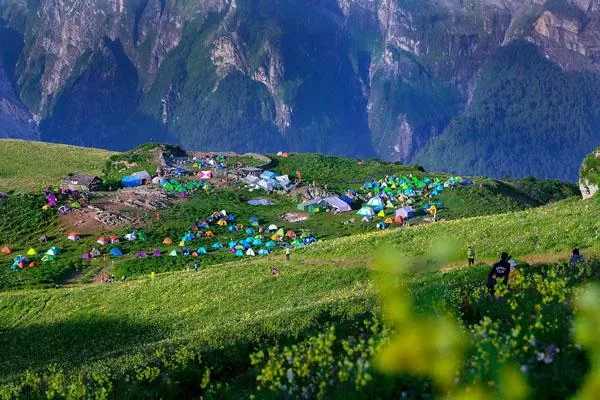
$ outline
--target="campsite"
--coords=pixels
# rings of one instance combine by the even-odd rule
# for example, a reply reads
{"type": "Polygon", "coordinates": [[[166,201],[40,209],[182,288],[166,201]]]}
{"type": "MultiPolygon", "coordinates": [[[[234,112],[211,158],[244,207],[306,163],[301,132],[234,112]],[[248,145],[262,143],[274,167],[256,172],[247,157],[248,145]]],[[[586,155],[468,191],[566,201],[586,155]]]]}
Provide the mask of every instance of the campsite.
{"type": "MultiPolygon", "coordinates": [[[[51,171],[36,184],[17,190],[14,179],[0,180],[0,288],[0,398],[40,397],[83,398],[105,391],[109,398],[163,397],[243,398],[249,392],[260,398],[371,398],[378,393],[407,393],[406,397],[432,397],[462,389],[397,361],[391,376],[377,362],[364,364],[407,328],[420,332],[441,309],[471,347],[451,347],[469,365],[460,372],[461,381],[473,385],[497,372],[486,362],[493,356],[527,369],[522,378],[534,397],[549,397],[548,386],[538,384],[562,369],[570,368],[558,390],[559,398],[574,395],[593,366],[578,362],[590,345],[577,346],[569,336],[569,321],[577,318],[569,303],[577,285],[600,280],[600,267],[595,258],[600,246],[599,199],[581,200],[574,184],[532,179],[500,180],[435,173],[410,165],[291,153],[263,155],[185,151],[172,146],[149,144],[125,153],[110,154],[88,167],[53,174],[51,162],[39,172],[51,171]],[[523,276],[538,284],[529,287],[526,280],[514,281],[526,288],[501,302],[490,299],[484,285],[489,266],[505,248],[516,258],[523,276]],[[408,266],[403,279],[382,280],[389,253],[408,266]],[[589,263],[562,274],[571,247],[583,248],[589,263]],[[422,325],[388,315],[387,300],[398,305],[422,325]],[[468,270],[463,263],[467,245],[477,248],[477,265],[468,270]],[[394,285],[392,300],[380,294],[387,283],[394,285]],[[539,316],[539,325],[525,323],[527,315],[539,316]],[[324,354],[323,358],[310,360],[313,354],[324,354]]],[[[404,338],[415,350],[411,357],[439,357],[438,353],[428,353],[426,339],[404,338]]],[[[439,334],[447,322],[435,319],[431,334],[439,334]]],[[[482,391],[496,390],[484,385],[482,391]]]]}

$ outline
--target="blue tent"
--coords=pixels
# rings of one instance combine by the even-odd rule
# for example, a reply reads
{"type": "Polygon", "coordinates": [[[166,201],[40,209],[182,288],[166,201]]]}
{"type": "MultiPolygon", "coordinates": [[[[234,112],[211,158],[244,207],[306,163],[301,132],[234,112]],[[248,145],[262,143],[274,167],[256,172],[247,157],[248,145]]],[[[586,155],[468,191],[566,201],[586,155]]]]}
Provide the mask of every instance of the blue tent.
{"type": "Polygon", "coordinates": [[[221,243],[217,242],[213,244],[212,247],[212,248],[216,249],[220,249],[224,247],[223,246],[221,243]]]}
{"type": "Polygon", "coordinates": [[[265,249],[260,249],[258,252],[259,255],[262,256],[266,256],[270,254],[269,250],[265,249]]]}
{"type": "Polygon", "coordinates": [[[273,172],[269,171],[264,171],[260,176],[260,178],[268,180],[273,179],[277,176],[277,174],[273,172]]]}
{"type": "Polygon", "coordinates": [[[247,235],[248,234],[251,235],[255,234],[255,230],[251,228],[247,228],[245,231],[247,235]]]}
{"type": "Polygon", "coordinates": [[[237,244],[238,243],[234,241],[230,241],[228,244],[228,247],[231,248],[235,247],[237,244]]]}
{"type": "Polygon", "coordinates": [[[252,244],[255,246],[261,246],[263,242],[262,241],[261,239],[254,239],[252,244]]]}
{"type": "Polygon", "coordinates": [[[240,257],[244,255],[244,252],[241,250],[237,250],[235,254],[236,256],[240,257]]]}
{"type": "Polygon", "coordinates": [[[132,176],[126,176],[122,178],[121,182],[124,187],[134,187],[141,186],[143,183],[141,178],[136,176],[130,175],[132,176]]]}
{"type": "Polygon", "coordinates": [[[277,244],[273,241],[270,241],[266,243],[265,246],[271,248],[275,247],[276,245],[277,244]]]}
{"type": "Polygon", "coordinates": [[[118,248],[116,247],[112,247],[109,252],[111,256],[115,257],[119,257],[124,255],[123,254],[122,251],[118,248]]]}
{"type": "Polygon", "coordinates": [[[235,221],[235,216],[233,214],[229,214],[227,218],[228,223],[229,222],[231,222],[235,221]]]}
{"type": "Polygon", "coordinates": [[[245,242],[249,244],[252,244],[254,240],[255,239],[251,237],[247,237],[249,238],[246,238],[245,242]]]}
{"type": "Polygon", "coordinates": [[[185,242],[190,241],[194,239],[195,239],[195,235],[190,232],[189,232],[184,235],[184,236],[181,240],[185,242]]]}
{"type": "Polygon", "coordinates": [[[202,247],[200,247],[197,252],[199,254],[207,254],[207,252],[206,248],[202,247]]]}

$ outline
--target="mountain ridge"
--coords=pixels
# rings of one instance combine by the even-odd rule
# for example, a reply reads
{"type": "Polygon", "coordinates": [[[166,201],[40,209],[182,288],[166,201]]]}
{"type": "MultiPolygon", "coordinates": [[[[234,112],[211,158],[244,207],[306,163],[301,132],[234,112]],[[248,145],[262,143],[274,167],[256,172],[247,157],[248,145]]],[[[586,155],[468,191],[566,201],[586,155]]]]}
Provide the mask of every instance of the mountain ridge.
{"type": "MultiPolygon", "coordinates": [[[[434,151],[437,136],[451,142],[464,133],[452,131],[453,121],[467,114],[476,98],[481,75],[498,50],[523,41],[534,44],[541,57],[560,67],[560,73],[579,72],[593,77],[600,69],[596,48],[600,48],[600,3],[596,0],[513,0],[509,1],[481,0],[464,4],[458,1],[366,0],[313,1],[281,0],[274,3],[261,0],[137,0],[30,2],[11,0],[0,5],[0,21],[24,41],[8,79],[16,90],[18,104],[38,122],[41,140],[122,149],[151,140],[176,142],[190,148],[270,152],[284,149],[414,162],[437,167],[434,151]]],[[[550,149],[540,139],[542,152],[553,150],[565,164],[564,170],[548,169],[526,160],[524,168],[482,169],[483,154],[474,163],[462,155],[448,160],[451,167],[465,173],[551,176],[575,181],[579,161],[597,142],[569,157],[564,149],[550,149]]],[[[556,129],[531,129],[532,137],[556,136],[565,140],[594,141],[600,133],[593,117],[587,117],[580,125],[587,125],[580,138],[571,138],[556,129]]],[[[541,120],[557,109],[540,110],[541,120]]],[[[482,138],[489,124],[476,132],[482,138]]],[[[486,145],[496,139],[486,137],[486,145]]]]}

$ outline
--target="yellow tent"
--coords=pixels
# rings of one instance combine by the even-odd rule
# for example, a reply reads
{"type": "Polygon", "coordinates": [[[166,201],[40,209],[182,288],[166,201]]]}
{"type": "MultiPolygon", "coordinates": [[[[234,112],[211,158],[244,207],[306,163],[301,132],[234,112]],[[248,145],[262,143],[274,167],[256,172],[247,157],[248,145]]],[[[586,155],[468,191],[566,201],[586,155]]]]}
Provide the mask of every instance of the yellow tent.
{"type": "Polygon", "coordinates": [[[185,247],[185,242],[184,241],[180,241],[179,246],[180,247],[185,247]]]}
{"type": "Polygon", "coordinates": [[[385,213],[382,209],[377,215],[377,216],[381,217],[385,217],[385,213]]]}
{"type": "Polygon", "coordinates": [[[218,225],[224,227],[222,226],[227,226],[227,222],[223,219],[222,219],[218,221],[217,224],[218,225]]]}
{"type": "Polygon", "coordinates": [[[205,232],[205,237],[210,238],[211,238],[215,237],[214,233],[211,231],[209,230],[205,232]]]}
{"type": "Polygon", "coordinates": [[[37,251],[33,248],[30,248],[27,252],[28,257],[29,256],[32,256],[37,255],[37,251]]]}
{"type": "Polygon", "coordinates": [[[384,221],[385,223],[390,224],[394,223],[394,220],[391,218],[386,218],[384,221]]]}
{"type": "Polygon", "coordinates": [[[281,236],[277,234],[275,234],[271,236],[271,240],[275,241],[279,241],[281,240],[281,236]]]}

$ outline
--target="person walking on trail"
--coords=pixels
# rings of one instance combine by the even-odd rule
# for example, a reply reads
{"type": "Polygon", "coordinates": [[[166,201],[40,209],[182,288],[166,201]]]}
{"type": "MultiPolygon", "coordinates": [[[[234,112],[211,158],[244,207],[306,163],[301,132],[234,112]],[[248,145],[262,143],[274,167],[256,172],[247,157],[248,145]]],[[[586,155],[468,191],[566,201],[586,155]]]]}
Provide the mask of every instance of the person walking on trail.
{"type": "Polygon", "coordinates": [[[287,261],[290,261],[291,256],[291,252],[289,247],[286,247],[285,252],[285,256],[287,261]]]}
{"type": "Polygon", "coordinates": [[[580,251],[578,248],[574,248],[576,249],[573,249],[572,254],[570,260],[570,266],[575,266],[579,264],[584,262],[584,258],[583,257],[580,253],[580,251]]]}
{"type": "Polygon", "coordinates": [[[471,246],[469,246],[467,252],[468,261],[468,265],[471,266],[475,264],[475,251],[473,247],[471,246]]]}
{"type": "Polygon", "coordinates": [[[197,262],[195,262],[194,265],[194,271],[197,272],[198,272],[199,267],[199,263],[197,262]]]}
{"type": "Polygon", "coordinates": [[[493,266],[488,275],[487,280],[487,285],[490,295],[494,295],[495,291],[495,287],[497,283],[497,279],[502,279],[504,285],[507,285],[510,272],[510,266],[509,261],[512,257],[506,252],[501,253],[501,259],[495,264],[493,266]]]}

